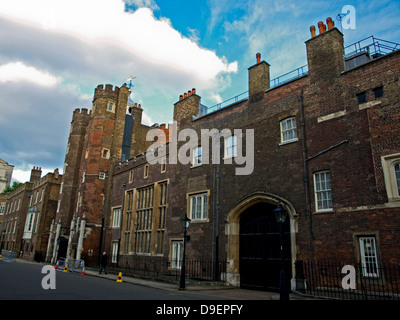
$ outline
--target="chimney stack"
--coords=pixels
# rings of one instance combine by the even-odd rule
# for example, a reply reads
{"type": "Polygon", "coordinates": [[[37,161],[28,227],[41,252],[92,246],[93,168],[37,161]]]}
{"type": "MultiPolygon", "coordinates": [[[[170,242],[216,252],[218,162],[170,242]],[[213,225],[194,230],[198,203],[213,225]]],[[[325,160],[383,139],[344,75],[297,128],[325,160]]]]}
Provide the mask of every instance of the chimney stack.
{"type": "Polygon", "coordinates": [[[41,168],[37,167],[35,167],[35,165],[31,171],[30,182],[34,182],[39,180],[41,177],[41,172],[42,174],[41,168]]]}
{"type": "Polygon", "coordinates": [[[263,98],[265,91],[270,88],[269,64],[265,61],[261,61],[261,53],[256,54],[257,63],[254,65],[248,68],[248,76],[249,98],[249,102],[254,102],[259,100],[263,98]]]}

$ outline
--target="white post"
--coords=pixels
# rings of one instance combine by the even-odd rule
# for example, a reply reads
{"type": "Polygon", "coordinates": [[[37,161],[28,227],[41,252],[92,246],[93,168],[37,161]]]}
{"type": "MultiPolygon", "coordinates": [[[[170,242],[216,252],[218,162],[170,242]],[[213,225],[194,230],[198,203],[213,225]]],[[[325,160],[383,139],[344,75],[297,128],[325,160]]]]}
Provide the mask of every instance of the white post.
{"type": "Polygon", "coordinates": [[[51,263],[54,264],[57,257],[57,252],[58,248],[57,241],[60,235],[61,227],[61,220],[60,218],[58,224],[57,222],[56,234],[54,240],[53,251],[51,263]]]}
{"type": "Polygon", "coordinates": [[[54,227],[55,223],[53,218],[50,228],[48,243],[47,248],[45,261],[48,262],[50,261],[51,257],[53,243],[54,231],[54,227]]]}
{"type": "Polygon", "coordinates": [[[71,258],[71,251],[72,243],[74,236],[75,232],[74,227],[75,229],[75,217],[74,215],[71,221],[70,230],[70,231],[68,244],[66,258],[71,258]]]}
{"type": "Polygon", "coordinates": [[[85,215],[83,212],[83,216],[81,220],[80,230],[78,243],[77,254],[76,259],[81,259],[81,256],[83,248],[83,243],[85,232],[85,228],[86,220],[85,215]]]}

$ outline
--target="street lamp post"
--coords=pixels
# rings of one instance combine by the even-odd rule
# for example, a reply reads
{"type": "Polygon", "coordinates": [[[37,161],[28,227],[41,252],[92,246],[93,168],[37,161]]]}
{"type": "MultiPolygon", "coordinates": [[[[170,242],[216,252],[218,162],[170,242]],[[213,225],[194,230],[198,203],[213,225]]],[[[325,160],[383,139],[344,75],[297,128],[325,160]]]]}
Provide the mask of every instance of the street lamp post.
{"type": "Polygon", "coordinates": [[[182,261],[180,279],[180,285],[179,289],[185,289],[185,262],[186,256],[185,258],[186,252],[186,245],[187,229],[191,220],[185,215],[181,220],[184,230],[183,249],[182,261]]]}
{"type": "Polygon", "coordinates": [[[277,207],[274,211],[275,217],[277,221],[279,226],[280,236],[280,245],[281,259],[280,282],[280,300],[289,300],[289,295],[287,285],[284,257],[284,239],[283,226],[287,216],[287,212],[284,208],[283,210],[281,203],[279,202],[277,207]]]}

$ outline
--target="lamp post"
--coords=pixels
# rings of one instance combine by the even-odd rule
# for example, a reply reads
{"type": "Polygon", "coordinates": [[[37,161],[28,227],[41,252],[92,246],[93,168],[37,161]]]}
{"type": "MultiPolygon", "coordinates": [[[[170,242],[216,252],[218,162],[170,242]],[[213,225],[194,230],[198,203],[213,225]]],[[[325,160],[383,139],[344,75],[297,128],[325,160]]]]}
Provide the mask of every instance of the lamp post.
{"type": "Polygon", "coordinates": [[[286,277],[284,258],[284,239],[283,226],[287,217],[287,212],[286,210],[282,208],[281,202],[279,202],[277,207],[274,211],[275,217],[277,221],[279,226],[280,236],[280,245],[281,259],[280,282],[280,300],[289,300],[289,295],[287,286],[286,277]]]}
{"type": "Polygon", "coordinates": [[[185,289],[185,264],[186,244],[186,239],[187,229],[191,220],[185,215],[181,220],[184,230],[183,249],[182,261],[180,279],[180,285],[179,289],[185,289]]]}

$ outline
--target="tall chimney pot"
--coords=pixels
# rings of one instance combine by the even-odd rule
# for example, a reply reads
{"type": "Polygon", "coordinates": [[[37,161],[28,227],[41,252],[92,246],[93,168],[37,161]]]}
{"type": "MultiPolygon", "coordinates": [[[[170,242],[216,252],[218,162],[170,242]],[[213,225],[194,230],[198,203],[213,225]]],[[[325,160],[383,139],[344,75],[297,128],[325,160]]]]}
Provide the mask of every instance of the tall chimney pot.
{"type": "Polygon", "coordinates": [[[319,21],[318,24],[319,34],[321,34],[325,32],[326,30],[326,25],[321,21],[319,21]]]}
{"type": "Polygon", "coordinates": [[[259,53],[256,54],[257,64],[260,63],[261,59],[261,54],[259,53]]]}
{"type": "Polygon", "coordinates": [[[335,25],[334,22],[331,17],[328,17],[326,20],[328,28],[329,31],[331,29],[334,28],[335,25]]]}
{"type": "Polygon", "coordinates": [[[311,26],[310,27],[311,37],[315,37],[316,35],[316,30],[314,25],[313,25],[311,26]]]}

